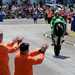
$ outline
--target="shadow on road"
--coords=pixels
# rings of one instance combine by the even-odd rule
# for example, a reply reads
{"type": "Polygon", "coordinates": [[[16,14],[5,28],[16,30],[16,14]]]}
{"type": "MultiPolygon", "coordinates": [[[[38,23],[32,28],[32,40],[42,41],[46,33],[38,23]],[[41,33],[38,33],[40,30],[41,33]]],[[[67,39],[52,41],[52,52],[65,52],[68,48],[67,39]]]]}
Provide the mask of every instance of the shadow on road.
{"type": "Polygon", "coordinates": [[[52,57],[60,59],[64,60],[70,58],[69,56],[64,56],[60,55],[58,56],[54,56],[52,57]]]}

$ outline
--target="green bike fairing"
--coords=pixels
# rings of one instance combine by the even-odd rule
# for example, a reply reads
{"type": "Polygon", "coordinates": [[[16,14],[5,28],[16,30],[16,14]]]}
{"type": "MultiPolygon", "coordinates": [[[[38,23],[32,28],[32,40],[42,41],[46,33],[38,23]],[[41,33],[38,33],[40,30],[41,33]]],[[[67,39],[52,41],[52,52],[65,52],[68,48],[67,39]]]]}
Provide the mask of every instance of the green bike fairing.
{"type": "Polygon", "coordinates": [[[57,27],[54,25],[57,25],[57,23],[61,23],[63,26],[63,32],[67,31],[66,30],[66,22],[63,17],[59,16],[55,17],[57,16],[54,16],[51,21],[50,23],[51,27],[51,31],[53,34],[54,30],[54,27],[57,27]]]}

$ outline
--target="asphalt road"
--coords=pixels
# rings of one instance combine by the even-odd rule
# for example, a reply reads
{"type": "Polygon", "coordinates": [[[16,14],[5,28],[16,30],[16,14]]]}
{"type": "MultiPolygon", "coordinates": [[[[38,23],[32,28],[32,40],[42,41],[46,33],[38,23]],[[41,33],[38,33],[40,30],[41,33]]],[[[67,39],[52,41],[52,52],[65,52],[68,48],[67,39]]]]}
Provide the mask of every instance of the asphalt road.
{"type": "MultiPolygon", "coordinates": [[[[3,31],[4,35],[4,42],[7,42],[13,38],[17,36],[23,36],[24,38],[24,40],[22,41],[29,42],[30,44],[30,50],[34,50],[35,48],[42,47],[40,46],[44,43],[48,43],[49,45],[49,47],[46,52],[46,56],[42,64],[38,65],[34,65],[33,68],[34,75],[75,75],[75,47],[73,45],[66,43],[63,44],[62,47],[61,51],[60,56],[59,58],[54,57],[53,47],[51,45],[51,39],[49,39],[43,36],[43,34],[49,31],[50,29],[49,25],[45,24],[41,23],[43,24],[38,23],[40,24],[32,24],[28,23],[30,24],[25,24],[21,22],[20,23],[22,24],[17,24],[16,20],[15,22],[12,23],[10,22],[2,24],[4,23],[0,23],[0,31],[3,31]]],[[[13,75],[14,71],[14,63],[15,53],[11,53],[13,54],[9,54],[9,60],[10,58],[9,62],[10,70],[11,71],[11,75],[13,75]]]]}

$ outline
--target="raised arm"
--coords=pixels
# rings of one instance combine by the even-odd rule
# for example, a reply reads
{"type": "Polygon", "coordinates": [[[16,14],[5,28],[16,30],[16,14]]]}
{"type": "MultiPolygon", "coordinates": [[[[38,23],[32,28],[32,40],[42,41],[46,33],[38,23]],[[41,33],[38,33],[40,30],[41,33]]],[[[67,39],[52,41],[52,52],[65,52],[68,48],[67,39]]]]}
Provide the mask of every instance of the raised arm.
{"type": "Polygon", "coordinates": [[[18,49],[21,42],[22,42],[23,38],[16,37],[16,38],[9,42],[5,45],[6,47],[7,49],[8,47],[8,52],[10,53],[14,52],[18,49]]]}
{"type": "Polygon", "coordinates": [[[48,45],[47,44],[43,44],[41,48],[37,48],[36,50],[31,52],[30,55],[33,56],[38,55],[40,53],[45,53],[45,52],[48,47],[48,45]]]}
{"type": "Polygon", "coordinates": [[[44,59],[46,50],[48,47],[48,45],[47,44],[43,44],[43,47],[42,45],[41,50],[40,48],[38,52],[39,52],[37,55],[33,56],[29,56],[29,59],[32,64],[41,64],[44,59]]]}
{"type": "Polygon", "coordinates": [[[39,54],[40,52],[39,53],[40,48],[35,49],[34,51],[30,52],[30,56],[34,56],[39,54]]]}
{"type": "Polygon", "coordinates": [[[42,53],[39,54],[33,57],[29,56],[28,59],[30,63],[34,65],[39,64],[41,64],[44,59],[45,55],[42,53]]]}

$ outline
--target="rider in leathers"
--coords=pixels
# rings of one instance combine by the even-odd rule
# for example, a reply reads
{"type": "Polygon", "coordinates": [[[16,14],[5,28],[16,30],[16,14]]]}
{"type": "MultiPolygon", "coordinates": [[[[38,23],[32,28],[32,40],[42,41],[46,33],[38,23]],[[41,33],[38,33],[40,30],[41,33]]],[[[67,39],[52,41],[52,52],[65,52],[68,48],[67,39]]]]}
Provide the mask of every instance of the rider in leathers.
{"type": "Polygon", "coordinates": [[[56,34],[56,32],[55,27],[59,24],[60,27],[62,24],[63,29],[62,29],[61,33],[57,33],[59,34],[61,34],[59,35],[63,37],[66,31],[66,25],[67,25],[65,20],[64,19],[64,18],[59,15],[59,12],[55,12],[55,15],[52,19],[50,23],[51,29],[51,34],[53,45],[54,43],[54,38],[56,34]],[[60,26],[60,24],[61,24],[61,25],[60,26]]]}

